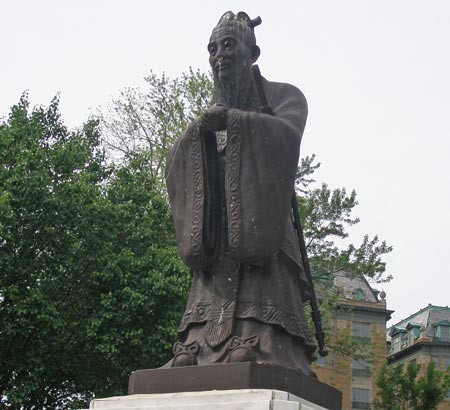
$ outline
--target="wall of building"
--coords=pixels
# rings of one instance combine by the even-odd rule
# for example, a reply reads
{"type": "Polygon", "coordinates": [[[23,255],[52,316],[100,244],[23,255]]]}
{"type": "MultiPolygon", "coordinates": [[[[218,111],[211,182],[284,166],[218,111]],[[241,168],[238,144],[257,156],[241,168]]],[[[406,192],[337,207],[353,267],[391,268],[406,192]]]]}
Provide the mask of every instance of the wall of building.
{"type": "Polygon", "coordinates": [[[389,315],[384,303],[355,302],[335,312],[332,325],[331,346],[340,338],[347,338],[355,336],[355,330],[367,328],[367,337],[362,338],[364,344],[366,339],[370,340],[368,356],[369,360],[369,369],[365,370],[365,363],[355,362],[350,354],[343,354],[336,351],[331,353],[326,359],[320,359],[315,366],[315,370],[320,380],[337,388],[343,393],[343,410],[352,410],[352,399],[358,399],[358,405],[363,409],[364,403],[368,399],[368,406],[372,402],[377,392],[375,376],[386,361],[387,346],[386,341],[386,322],[389,315]]]}

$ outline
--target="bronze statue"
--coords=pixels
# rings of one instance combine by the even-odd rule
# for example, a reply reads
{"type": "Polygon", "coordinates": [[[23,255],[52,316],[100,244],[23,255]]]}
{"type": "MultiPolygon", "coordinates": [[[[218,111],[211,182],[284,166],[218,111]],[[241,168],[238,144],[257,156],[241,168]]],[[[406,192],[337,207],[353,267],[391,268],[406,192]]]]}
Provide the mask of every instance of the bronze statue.
{"type": "Polygon", "coordinates": [[[301,140],[307,117],[307,102],[301,91],[289,84],[270,82],[264,79],[255,82],[252,66],[261,54],[254,35],[254,27],[262,22],[260,18],[251,20],[246,13],[240,12],[236,15],[229,11],[222,16],[212,33],[208,46],[215,87],[215,104],[189,125],[173,146],[168,157],[166,172],[167,187],[172,208],[178,248],[183,261],[192,269],[192,284],[186,309],[179,328],[179,342],[174,345],[174,356],[167,366],[198,365],[250,361],[277,364],[299,370],[308,375],[314,375],[310,367],[311,357],[316,347],[307,325],[303,305],[311,296],[292,219],[291,204],[301,140]]]}

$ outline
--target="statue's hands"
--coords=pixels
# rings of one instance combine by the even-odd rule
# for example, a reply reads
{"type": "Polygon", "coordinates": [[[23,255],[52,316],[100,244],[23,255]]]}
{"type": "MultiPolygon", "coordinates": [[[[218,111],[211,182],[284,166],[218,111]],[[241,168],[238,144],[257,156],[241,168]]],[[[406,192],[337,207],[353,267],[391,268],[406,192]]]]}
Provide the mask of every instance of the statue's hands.
{"type": "Polygon", "coordinates": [[[227,117],[228,107],[221,105],[216,104],[206,110],[200,117],[200,125],[207,129],[211,131],[216,131],[225,130],[227,127],[227,117]]]}

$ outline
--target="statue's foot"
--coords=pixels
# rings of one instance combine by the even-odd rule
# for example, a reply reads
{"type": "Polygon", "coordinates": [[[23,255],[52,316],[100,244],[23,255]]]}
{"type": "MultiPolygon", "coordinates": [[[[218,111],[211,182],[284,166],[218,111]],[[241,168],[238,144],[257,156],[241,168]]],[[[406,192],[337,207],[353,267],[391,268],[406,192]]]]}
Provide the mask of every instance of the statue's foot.
{"type": "Polygon", "coordinates": [[[189,344],[183,344],[179,342],[175,343],[173,350],[174,356],[172,360],[172,367],[192,366],[198,364],[197,356],[199,349],[199,344],[195,341],[189,344]]]}
{"type": "Polygon", "coordinates": [[[230,346],[231,351],[228,358],[229,362],[237,362],[256,361],[256,354],[255,350],[259,344],[259,340],[258,336],[252,336],[248,338],[242,338],[235,336],[231,339],[230,346]]]}

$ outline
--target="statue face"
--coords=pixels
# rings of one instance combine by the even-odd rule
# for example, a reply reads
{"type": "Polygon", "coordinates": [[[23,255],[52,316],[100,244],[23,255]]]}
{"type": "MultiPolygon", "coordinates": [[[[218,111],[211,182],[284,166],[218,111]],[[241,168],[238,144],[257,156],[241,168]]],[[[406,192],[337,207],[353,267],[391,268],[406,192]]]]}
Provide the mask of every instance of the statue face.
{"type": "Polygon", "coordinates": [[[210,55],[209,60],[211,67],[213,71],[214,77],[222,80],[230,76],[238,76],[241,70],[245,70],[250,68],[253,62],[252,55],[252,50],[247,44],[243,35],[236,30],[233,26],[225,26],[218,29],[214,30],[208,45],[208,50],[210,55]]]}

